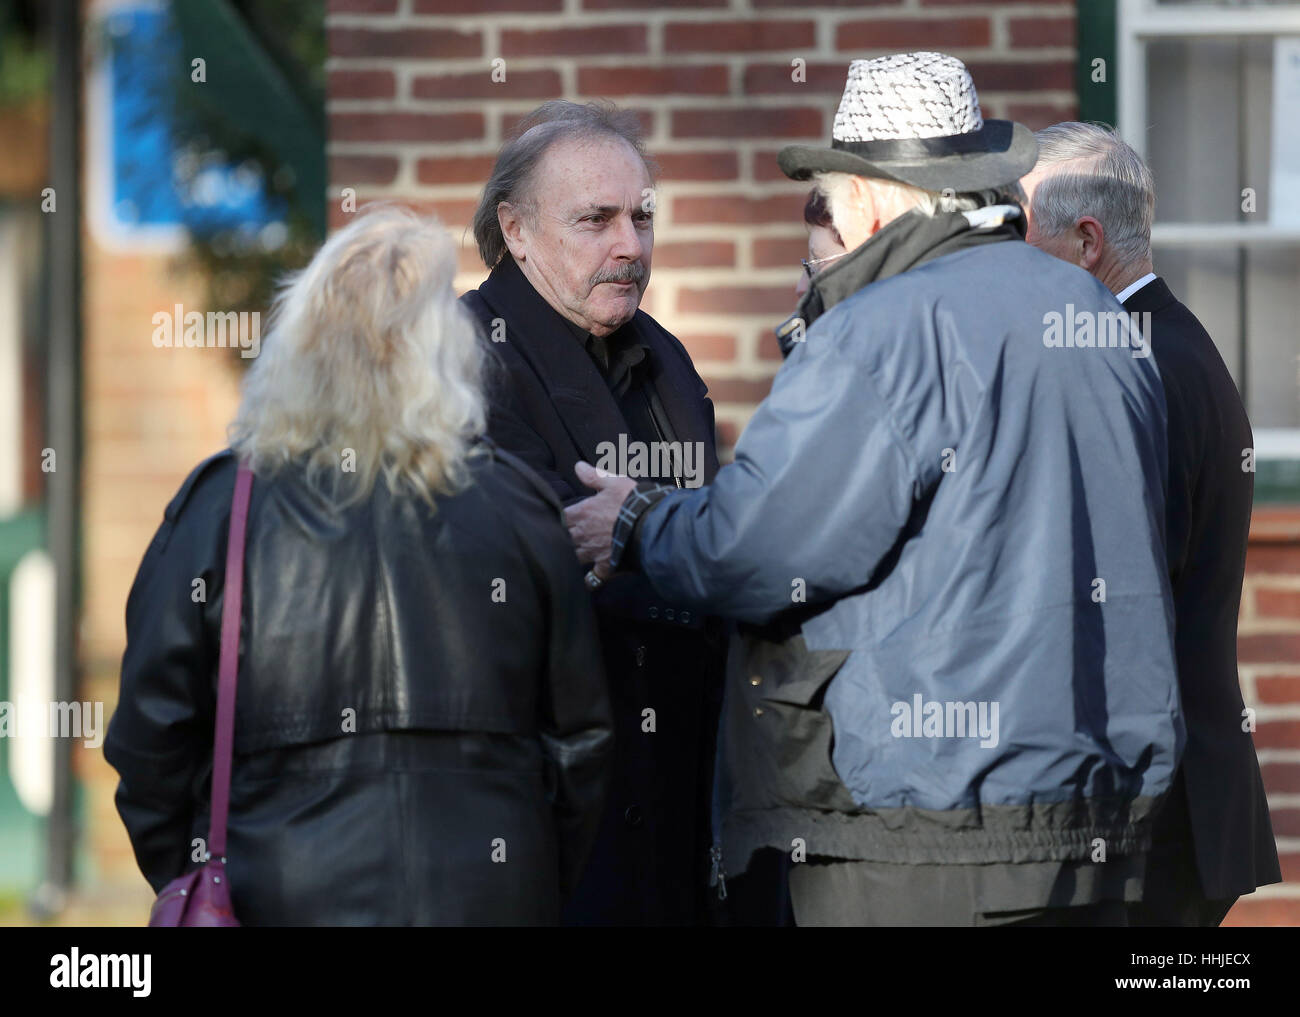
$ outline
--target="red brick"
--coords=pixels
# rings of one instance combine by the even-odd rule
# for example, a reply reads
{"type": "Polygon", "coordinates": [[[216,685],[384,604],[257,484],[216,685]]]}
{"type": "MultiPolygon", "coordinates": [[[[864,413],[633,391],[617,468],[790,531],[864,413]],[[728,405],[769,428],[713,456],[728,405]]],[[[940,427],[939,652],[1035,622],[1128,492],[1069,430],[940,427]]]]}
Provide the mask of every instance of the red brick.
{"type": "Polygon", "coordinates": [[[814,107],[777,107],[759,108],[742,108],[681,109],[673,111],[671,123],[673,136],[679,138],[820,138],[823,133],[823,112],[814,107]]]}
{"type": "Polygon", "coordinates": [[[1264,786],[1269,793],[1280,794],[1289,794],[1300,793],[1300,763],[1275,762],[1260,765],[1264,786]]]}
{"type": "Polygon", "coordinates": [[[1300,543],[1272,542],[1257,542],[1252,540],[1248,546],[1246,568],[1247,574],[1264,573],[1300,574],[1300,543]]]}
{"type": "Polygon", "coordinates": [[[480,273],[486,274],[487,270],[480,256],[471,236],[466,235],[466,244],[458,250],[458,271],[465,274],[480,273]]]}
{"type": "MultiPolygon", "coordinates": [[[[1258,723],[1253,736],[1257,750],[1272,748],[1300,748],[1300,720],[1290,719],[1282,719],[1258,723]]],[[[1300,830],[1296,834],[1300,837],[1300,830]]]]}
{"type": "Polygon", "coordinates": [[[330,99],[382,99],[396,97],[396,77],[391,71],[377,70],[337,70],[329,72],[327,90],[330,99]]]}
{"type": "Polygon", "coordinates": [[[479,202],[475,199],[443,199],[408,203],[422,214],[434,213],[447,227],[463,227],[470,223],[479,202]]]}
{"type": "Polygon", "coordinates": [[[336,188],[348,186],[367,185],[389,185],[395,180],[399,167],[399,161],[396,157],[351,155],[332,155],[329,160],[329,173],[331,185],[336,188]]]}
{"type": "Polygon", "coordinates": [[[501,36],[502,54],[507,57],[529,56],[598,55],[612,55],[624,53],[646,53],[648,48],[647,31],[645,25],[627,24],[614,24],[582,28],[540,29],[531,30],[511,29],[503,30],[501,36]]]}
{"type": "Polygon", "coordinates": [[[769,286],[720,286],[711,288],[681,288],[678,293],[677,310],[681,312],[694,312],[716,314],[766,314],[786,316],[792,309],[794,301],[791,287],[769,286]]]}
{"type": "Polygon", "coordinates": [[[1267,543],[1290,543],[1300,545],[1300,507],[1274,506],[1257,506],[1252,513],[1250,529],[1250,541],[1267,543]]]}
{"type": "Polygon", "coordinates": [[[669,22],[664,27],[664,50],[669,53],[698,52],[752,52],[813,47],[816,41],[815,24],[812,20],[756,20],[749,19],[705,22],[669,22]]]}
{"type": "Polygon", "coordinates": [[[714,378],[705,376],[709,391],[709,396],[715,404],[724,403],[755,405],[761,402],[770,391],[771,379],[755,380],[728,378],[714,378]]]}
{"type": "Polygon", "coordinates": [[[472,15],[508,12],[531,13],[542,13],[559,12],[563,10],[564,0],[414,0],[414,14],[447,15],[461,14],[472,15]]]}
{"type": "Polygon", "coordinates": [[[1300,809],[1294,808],[1282,808],[1270,807],[1270,813],[1274,835],[1278,838],[1287,837],[1300,837],[1300,809]]]}
{"type": "Polygon", "coordinates": [[[676,65],[672,66],[628,66],[606,67],[591,66],[578,68],[578,90],[580,94],[603,96],[694,94],[726,95],[729,89],[729,71],[725,65],[676,65]]]}
{"type": "Polygon", "coordinates": [[[416,165],[417,182],[422,185],[461,184],[481,184],[485,183],[495,162],[495,156],[446,156],[420,159],[416,165]]]}
{"type": "MultiPolygon", "coordinates": [[[[822,7],[847,7],[862,8],[876,6],[900,6],[904,0],[811,0],[807,5],[822,7]]],[[[787,0],[751,0],[751,4],[756,8],[776,7],[787,8],[799,5],[787,0]]]]}
{"type": "Polygon", "coordinates": [[[1300,675],[1261,675],[1256,678],[1255,685],[1258,700],[1262,703],[1300,703],[1300,675]]]}
{"type": "Polygon", "coordinates": [[[1257,614],[1267,617],[1300,620],[1300,589],[1258,588],[1255,591],[1255,602],[1257,614]]]}
{"type": "Polygon", "coordinates": [[[856,21],[839,24],[835,36],[836,50],[943,48],[986,47],[991,44],[991,27],[988,17],[941,17],[925,18],[856,21]]]}
{"type": "Polygon", "coordinates": [[[672,204],[673,222],[679,224],[715,223],[720,224],[794,223],[801,223],[805,198],[797,194],[780,195],[760,198],[739,197],[729,193],[705,196],[681,196],[674,198],[672,204]]]}
{"type": "MultiPolygon", "coordinates": [[[[440,199],[420,201],[405,200],[400,203],[422,215],[435,215],[454,235],[454,239],[460,241],[462,228],[468,224],[477,206],[477,201],[473,199],[440,199]]],[[[338,202],[330,201],[330,228],[350,222],[354,215],[364,210],[367,204],[378,201],[387,202],[393,200],[386,195],[358,195],[356,202],[356,213],[342,212],[338,202]]],[[[472,238],[466,234],[466,242],[472,242],[472,238]]]]}
{"type": "Polygon", "coordinates": [[[327,10],[329,14],[342,13],[350,13],[373,14],[396,13],[397,7],[397,0],[328,0],[327,10]]]}
{"type": "MultiPolygon", "coordinates": [[[[648,136],[654,133],[655,115],[653,111],[644,109],[634,109],[629,111],[636,114],[639,119],[643,136],[648,136]]],[[[529,112],[514,112],[502,114],[502,135],[511,136],[519,122],[527,116],[529,112]]]]}
{"type": "Polygon", "coordinates": [[[1288,898],[1280,898],[1256,900],[1251,895],[1240,899],[1232,908],[1223,922],[1223,927],[1251,927],[1255,926],[1286,927],[1300,926],[1300,899],[1288,898]]]}
{"type": "Polygon", "coordinates": [[[328,29],[328,50],[331,58],[470,58],[482,55],[483,45],[481,32],[444,28],[417,28],[407,27],[392,30],[345,27],[337,27],[328,29]]]}
{"type": "Polygon", "coordinates": [[[707,180],[735,180],[739,174],[739,158],[735,151],[702,151],[695,152],[655,153],[654,158],[658,164],[661,178],[670,181],[707,180]]]}
{"type": "MultiPolygon", "coordinates": [[[[773,329],[764,329],[759,332],[756,352],[759,360],[765,362],[781,363],[784,359],[773,329]]],[[[794,285],[791,284],[791,305],[790,310],[793,314],[796,304],[794,293],[794,285]]]]}
{"type": "Polygon", "coordinates": [[[1238,636],[1238,659],[1244,663],[1273,663],[1300,660],[1300,634],[1265,633],[1261,634],[1238,636]]]}
{"type": "Polygon", "coordinates": [[[841,95],[846,82],[847,68],[844,63],[806,63],[803,68],[803,80],[797,82],[793,77],[795,69],[789,61],[782,63],[751,63],[746,67],[742,80],[742,92],[746,95],[776,94],[783,95],[841,95]]]}
{"type": "Polygon", "coordinates": [[[672,268],[711,267],[721,267],[732,268],[735,264],[735,243],[720,241],[680,241],[667,243],[656,243],[653,253],[653,263],[655,267],[672,268]]]}
{"type": "Polygon", "coordinates": [[[1001,114],[985,111],[985,115],[992,118],[1000,116],[1019,122],[1033,130],[1037,130],[1053,124],[1077,119],[1077,107],[1073,104],[1061,105],[1026,103],[1008,103],[1005,112],[1001,114]]]}
{"type": "Polygon", "coordinates": [[[1292,883],[1300,881],[1300,853],[1294,852],[1284,852],[1279,855],[1281,874],[1284,882],[1292,883]]]}
{"type": "MultiPolygon", "coordinates": [[[[989,6],[987,0],[920,0],[923,7],[947,7],[973,5],[989,6]]],[[[1001,0],[998,6],[1016,3],[1035,4],[1042,5],[1043,0],[1001,0]]]]}
{"type": "Polygon", "coordinates": [[[586,10],[652,10],[677,7],[692,8],[726,7],[730,0],[582,0],[582,7],[586,10]]]}
{"type": "Polygon", "coordinates": [[[1003,104],[999,99],[990,98],[983,95],[980,96],[980,107],[982,115],[985,119],[1009,119],[1003,104]]]}
{"type": "Polygon", "coordinates": [[[689,334],[678,336],[693,360],[716,361],[729,361],[735,359],[737,348],[736,336],[729,334],[689,334]]]}
{"type": "Polygon", "coordinates": [[[795,271],[803,272],[799,259],[808,257],[808,237],[802,236],[758,238],[753,241],[753,264],[760,268],[782,267],[791,268],[795,271]]]}
{"type": "Polygon", "coordinates": [[[413,98],[437,100],[480,98],[540,98],[545,99],[557,97],[563,89],[559,71],[546,69],[512,71],[507,64],[505,81],[493,81],[491,68],[469,73],[418,76],[412,83],[413,98]]]}
{"type": "MultiPolygon", "coordinates": [[[[794,184],[781,170],[777,161],[779,150],[759,150],[753,155],[752,170],[754,180],[758,182],[783,181],[794,184]]],[[[811,184],[800,181],[798,185],[810,190],[811,184]]]]}
{"type": "MultiPolygon", "coordinates": [[[[724,420],[716,423],[715,429],[720,450],[724,448],[729,452],[733,448],[739,437],[740,429],[734,421],[724,420]]],[[[730,461],[730,455],[728,454],[725,461],[730,461]]]]}
{"type": "Polygon", "coordinates": [[[333,113],[330,118],[330,140],[340,142],[421,141],[426,142],[478,139],[484,136],[484,119],[482,113],[472,112],[445,114],[435,114],[396,112],[378,113],[333,113]]]}
{"type": "Polygon", "coordinates": [[[1076,38],[1075,31],[1075,19],[1071,17],[1022,17],[1009,19],[1008,24],[1011,44],[1015,46],[1036,47],[1074,47],[1076,38]]]}
{"type": "Polygon", "coordinates": [[[995,91],[1030,92],[1047,89],[1070,91],[1074,89],[1074,66],[1071,60],[1015,61],[965,61],[978,92],[995,91]]]}

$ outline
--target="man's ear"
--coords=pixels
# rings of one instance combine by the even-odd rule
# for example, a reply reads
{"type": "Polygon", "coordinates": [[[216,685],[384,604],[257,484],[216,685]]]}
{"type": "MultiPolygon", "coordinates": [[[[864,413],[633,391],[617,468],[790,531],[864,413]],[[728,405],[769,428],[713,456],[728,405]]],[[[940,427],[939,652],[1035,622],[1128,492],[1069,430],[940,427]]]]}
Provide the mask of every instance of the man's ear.
{"type": "Polygon", "coordinates": [[[851,221],[834,223],[835,228],[843,239],[842,245],[851,250],[856,248],[869,239],[877,226],[879,216],[873,192],[862,178],[855,175],[850,180],[851,208],[841,210],[842,215],[850,217],[851,221]]]}
{"type": "Polygon", "coordinates": [[[497,207],[497,217],[508,250],[518,263],[526,259],[526,244],[525,233],[526,227],[522,210],[507,202],[500,202],[497,207]]]}
{"type": "Polygon", "coordinates": [[[1078,245],[1079,266],[1092,273],[1102,256],[1105,239],[1103,225],[1092,216],[1084,216],[1076,222],[1076,241],[1078,245]]]}

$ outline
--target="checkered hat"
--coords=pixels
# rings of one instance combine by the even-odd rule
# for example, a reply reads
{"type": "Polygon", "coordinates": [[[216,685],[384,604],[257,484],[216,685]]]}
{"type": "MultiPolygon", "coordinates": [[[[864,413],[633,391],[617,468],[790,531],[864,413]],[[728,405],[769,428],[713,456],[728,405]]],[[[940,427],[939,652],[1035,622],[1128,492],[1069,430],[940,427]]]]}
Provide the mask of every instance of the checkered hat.
{"type": "Polygon", "coordinates": [[[825,149],[789,145],[779,153],[778,161],[785,175],[802,180],[819,171],[838,171],[898,181],[931,190],[975,191],[1012,183],[1032,169],[1037,159],[1037,143],[1031,130],[1008,120],[984,120],[970,73],[961,61],[942,53],[914,52],[852,62],[832,133],[832,147],[825,149]]]}

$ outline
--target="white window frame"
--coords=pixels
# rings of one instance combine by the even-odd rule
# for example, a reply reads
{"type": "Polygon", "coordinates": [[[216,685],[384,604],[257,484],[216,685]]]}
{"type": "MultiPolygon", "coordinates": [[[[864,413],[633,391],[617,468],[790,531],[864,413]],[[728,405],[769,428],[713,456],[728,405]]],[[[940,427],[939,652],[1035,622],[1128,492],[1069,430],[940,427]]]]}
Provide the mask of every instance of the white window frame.
{"type": "MultiPolygon", "coordinates": [[[[1117,130],[1138,153],[1146,158],[1147,66],[1147,44],[1153,40],[1202,38],[1300,36],[1300,2],[1289,6],[1239,6],[1159,5],[1152,0],[1117,0],[1116,40],[1117,130]]],[[[1196,248],[1219,245],[1253,247],[1300,246],[1300,227],[1274,225],[1268,222],[1252,223],[1155,223],[1152,232],[1152,246],[1196,248]]],[[[1257,458],[1300,460],[1300,428],[1260,428],[1255,430],[1257,458]]]]}

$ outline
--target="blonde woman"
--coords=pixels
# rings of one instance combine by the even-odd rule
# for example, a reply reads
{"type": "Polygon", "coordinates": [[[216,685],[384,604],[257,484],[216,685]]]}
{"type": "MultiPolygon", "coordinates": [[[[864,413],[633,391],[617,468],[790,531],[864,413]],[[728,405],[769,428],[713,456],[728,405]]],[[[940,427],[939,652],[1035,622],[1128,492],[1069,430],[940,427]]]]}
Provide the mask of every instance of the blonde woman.
{"type": "Polygon", "coordinates": [[[612,727],[595,625],[557,499],[525,465],[484,441],[484,344],[452,292],[454,244],[437,223],[396,207],[379,207],[335,233],[280,294],[261,355],[250,370],[228,449],[197,466],[168,507],[130,593],[120,699],[104,749],[121,778],[116,801],[142,871],[156,891],[201,860],[208,819],[216,677],[227,537],[237,459],[254,471],[247,540],[226,868],[236,916],[242,924],[543,924],[557,922],[562,898],[580,873],[601,809],[612,727]]]}

